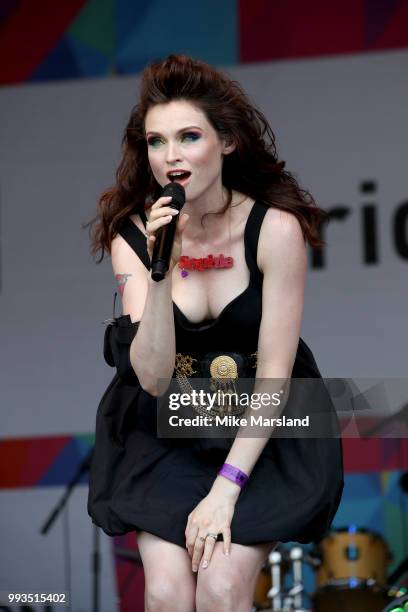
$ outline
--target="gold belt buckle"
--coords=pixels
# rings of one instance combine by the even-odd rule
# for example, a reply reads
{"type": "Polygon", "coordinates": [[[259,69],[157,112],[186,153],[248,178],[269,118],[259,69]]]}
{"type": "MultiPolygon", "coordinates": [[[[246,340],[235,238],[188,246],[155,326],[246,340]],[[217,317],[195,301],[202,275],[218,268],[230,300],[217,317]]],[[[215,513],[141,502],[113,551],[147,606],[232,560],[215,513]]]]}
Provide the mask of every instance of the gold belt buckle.
{"type": "MultiPolygon", "coordinates": [[[[233,415],[240,415],[244,412],[245,408],[239,405],[235,407],[223,405],[222,398],[230,393],[236,393],[235,382],[238,377],[238,366],[236,361],[229,355],[219,355],[211,361],[209,368],[211,377],[210,380],[210,390],[218,392],[221,405],[217,404],[210,409],[206,406],[198,405],[193,405],[192,408],[197,414],[212,418],[216,416],[233,415]]],[[[193,388],[186,378],[196,371],[192,367],[192,363],[197,360],[188,355],[178,353],[176,356],[176,377],[180,387],[183,392],[191,392],[193,388]]]]}
{"type": "Polygon", "coordinates": [[[238,373],[237,364],[233,358],[229,356],[225,355],[220,355],[215,358],[211,361],[210,368],[211,377],[217,379],[234,379],[238,378],[238,373]]]}

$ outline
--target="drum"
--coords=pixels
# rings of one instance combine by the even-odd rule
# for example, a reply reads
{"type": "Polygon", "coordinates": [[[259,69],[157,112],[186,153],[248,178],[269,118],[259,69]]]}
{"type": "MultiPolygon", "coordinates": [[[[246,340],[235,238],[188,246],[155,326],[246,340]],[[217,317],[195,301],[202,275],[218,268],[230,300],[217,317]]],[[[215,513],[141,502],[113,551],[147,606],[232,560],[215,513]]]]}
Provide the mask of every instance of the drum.
{"type": "Polygon", "coordinates": [[[317,589],[313,598],[317,612],[333,612],[347,610],[347,612],[362,612],[366,610],[372,612],[380,612],[390,600],[387,593],[387,567],[391,560],[392,556],[385,541],[382,536],[370,530],[352,526],[348,528],[333,530],[319,543],[319,551],[322,561],[316,576],[317,589]]]}
{"type": "Polygon", "coordinates": [[[314,608],[315,612],[382,612],[390,601],[386,589],[375,587],[370,588],[362,586],[357,587],[335,586],[326,586],[317,590],[313,597],[314,608]]]}
{"type": "Polygon", "coordinates": [[[406,593],[397,598],[392,600],[391,603],[381,612],[408,612],[408,596],[406,593]]]}

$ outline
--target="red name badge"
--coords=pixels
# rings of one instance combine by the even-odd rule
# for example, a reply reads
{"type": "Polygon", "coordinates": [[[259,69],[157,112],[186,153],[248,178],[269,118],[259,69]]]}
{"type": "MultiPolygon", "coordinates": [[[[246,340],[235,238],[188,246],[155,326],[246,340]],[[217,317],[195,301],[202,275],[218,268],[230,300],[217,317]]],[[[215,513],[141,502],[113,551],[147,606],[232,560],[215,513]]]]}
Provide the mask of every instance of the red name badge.
{"type": "Polygon", "coordinates": [[[192,258],[188,256],[183,256],[179,258],[178,267],[181,269],[203,271],[207,269],[214,268],[229,268],[233,267],[233,257],[226,257],[222,254],[217,256],[209,255],[203,258],[192,258]]]}

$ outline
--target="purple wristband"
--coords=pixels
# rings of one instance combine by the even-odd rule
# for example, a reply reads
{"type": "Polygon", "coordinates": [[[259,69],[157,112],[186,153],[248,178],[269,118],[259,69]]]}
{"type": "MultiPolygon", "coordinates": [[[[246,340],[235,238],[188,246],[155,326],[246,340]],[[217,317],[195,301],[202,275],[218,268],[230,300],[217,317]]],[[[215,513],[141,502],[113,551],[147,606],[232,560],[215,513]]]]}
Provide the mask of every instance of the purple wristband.
{"type": "Polygon", "coordinates": [[[244,472],[228,463],[224,463],[218,472],[218,475],[221,475],[231,480],[237,484],[238,484],[242,489],[247,482],[249,478],[244,472]]]}

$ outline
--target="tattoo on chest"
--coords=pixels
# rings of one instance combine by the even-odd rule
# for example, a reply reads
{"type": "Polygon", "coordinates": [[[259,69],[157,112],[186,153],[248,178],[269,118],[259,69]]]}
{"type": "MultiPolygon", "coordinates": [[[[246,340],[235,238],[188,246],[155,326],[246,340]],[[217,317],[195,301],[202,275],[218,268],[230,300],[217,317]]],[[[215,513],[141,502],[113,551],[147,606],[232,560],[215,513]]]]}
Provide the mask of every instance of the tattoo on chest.
{"type": "Polygon", "coordinates": [[[118,285],[118,289],[121,297],[123,296],[125,285],[127,281],[128,277],[132,276],[132,274],[128,274],[124,273],[125,274],[116,274],[115,277],[117,281],[118,285]]]}

